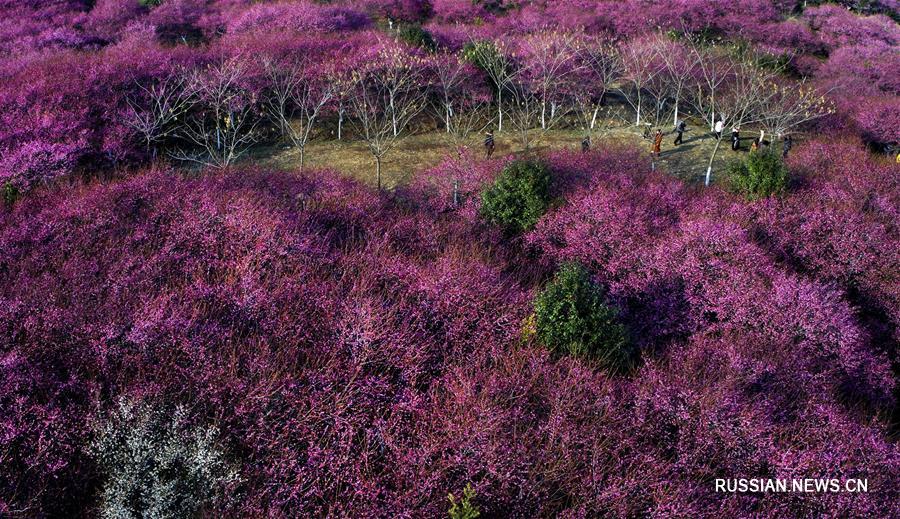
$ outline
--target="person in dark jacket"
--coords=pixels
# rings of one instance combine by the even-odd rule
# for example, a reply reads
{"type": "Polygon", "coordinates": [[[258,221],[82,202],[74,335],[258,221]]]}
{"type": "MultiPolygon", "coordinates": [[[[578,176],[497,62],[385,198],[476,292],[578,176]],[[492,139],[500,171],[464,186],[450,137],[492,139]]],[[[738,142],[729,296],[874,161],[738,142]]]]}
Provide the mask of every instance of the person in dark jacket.
{"type": "Polygon", "coordinates": [[[581,149],[582,153],[585,153],[589,151],[591,147],[591,138],[590,136],[586,136],[582,139],[581,144],[581,149]]]}
{"type": "Polygon", "coordinates": [[[485,137],[484,143],[485,153],[486,158],[490,159],[495,149],[495,144],[493,132],[488,132],[485,137]]]}
{"type": "Polygon", "coordinates": [[[782,158],[786,160],[793,144],[791,135],[788,135],[784,137],[782,145],[783,150],[782,151],[782,158]]]}
{"type": "Polygon", "coordinates": [[[737,127],[733,127],[731,134],[731,149],[734,151],[738,151],[740,148],[740,138],[739,134],[741,129],[737,127]]]}
{"type": "Polygon", "coordinates": [[[686,123],[684,120],[680,120],[676,126],[676,132],[677,136],[673,144],[677,146],[683,142],[683,134],[686,129],[686,123]]]}

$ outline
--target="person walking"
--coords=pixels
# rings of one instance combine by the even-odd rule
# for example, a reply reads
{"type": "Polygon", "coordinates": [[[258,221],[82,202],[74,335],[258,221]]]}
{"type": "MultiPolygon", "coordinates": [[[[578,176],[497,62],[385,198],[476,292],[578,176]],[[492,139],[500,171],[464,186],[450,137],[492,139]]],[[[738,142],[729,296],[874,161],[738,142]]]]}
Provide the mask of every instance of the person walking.
{"type": "Polygon", "coordinates": [[[731,133],[731,149],[734,151],[738,151],[740,148],[740,127],[733,127],[731,133]]]}
{"type": "Polygon", "coordinates": [[[677,146],[683,142],[683,134],[686,129],[686,123],[684,120],[680,120],[676,126],[676,131],[677,135],[675,140],[673,144],[677,146]]]}
{"type": "Polygon", "coordinates": [[[714,126],[715,136],[716,136],[716,140],[720,140],[722,136],[722,133],[724,129],[724,123],[721,118],[719,119],[718,119],[714,126]]]}
{"type": "Polygon", "coordinates": [[[495,149],[495,144],[493,132],[489,130],[486,134],[484,141],[485,155],[486,159],[491,159],[493,153],[495,149]]]}
{"type": "Polygon", "coordinates": [[[789,152],[791,149],[793,144],[791,135],[784,136],[782,147],[783,148],[782,152],[782,156],[783,160],[787,159],[789,152]]]}
{"type": "Polygon", "coordinates": [[[657,129],[654,139],[653,144],[652,150],[652,154],[659,158],[661,151],[661,146],[663,135],[661,129],[657,129]]]}

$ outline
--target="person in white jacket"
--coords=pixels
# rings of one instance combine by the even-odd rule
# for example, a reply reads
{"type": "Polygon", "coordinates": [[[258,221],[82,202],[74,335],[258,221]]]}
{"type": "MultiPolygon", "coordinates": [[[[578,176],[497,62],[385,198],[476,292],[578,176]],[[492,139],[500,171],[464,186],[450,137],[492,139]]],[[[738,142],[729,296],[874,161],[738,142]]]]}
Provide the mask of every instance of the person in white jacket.
{"type": "Polygon", "coordinates": [[[715,123],[715,124],[714,128],[717,141],[718,140],[722,139],[721,138],[724,127],[724,123],[721,118],[715,123]]]}

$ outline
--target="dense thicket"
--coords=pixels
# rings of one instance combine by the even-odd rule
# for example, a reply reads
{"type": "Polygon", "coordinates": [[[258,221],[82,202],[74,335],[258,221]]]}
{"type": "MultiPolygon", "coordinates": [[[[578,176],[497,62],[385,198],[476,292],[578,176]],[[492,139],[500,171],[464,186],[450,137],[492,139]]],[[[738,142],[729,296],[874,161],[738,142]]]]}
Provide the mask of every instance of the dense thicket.
{"type": "Polygon", "coordinates": [[[893,517],[900,499],[898,428],[900,311],[900,164],[880,153],[900,137],[896,2],[808,2],[747,0],[737,9],[716,0],[644,1],[366,0],[362,1],[146,0],[0,0],[0,374],[0,516],[443,517],[752,517],[893,517]],[[535,152],[532,137],[563,123],[579,129],[589,144],[613,91],[631,122],[664,126],[688,114],[699,133],[721,115],[748,134],[806,132],[784,160],[758,151],[735,175],[745,194],[677,181],[639,149],[596,139],[592,151],[535,152]],[[285,141],[302,152],[310,138],[362,139],[378,162],[411,130],[441,131],[458,145],[500,120],[530,157],[479,159],[462,145],[442,163],[388,192],[321,170],[274,171],[238,161],[255,144],[285,141]],[[867,478],[867,493],[716,493],[714,478],[867,478]]]}
{"type": "MultiPolygon", "coordinates": [[[[0,392],[5,440],[0,457],[4,509],[63,513],[94,506],[106,479],[85,449],[120,398],[189,407],[187,423],[201,431],[215,423],[217,447],[240,474],[239,500],[217,502],[226,514],[441,515],[448,509],[447,496],[472,484],[481,513],[526,515],[671,514],[886,515],[897,500],[900,454],[889,434],[896,387],[885,342],[896,329],[897,232],[890,202],[851,203],[871,196],[863,182],[848,190],[838,172],[810,170],[807,181],[835,194],[829,201],[803,194],[747,205],[717,190],[697,194],[649,167],[634,151],[613,149],[600,154],[550,156],[556,194],[567,201],[544,216],[522,242],[510,242],[481,219],[478,193],[499,174],[501,163],[446,163],[390,197],[320,171],[305,179],[252,170],[187,179],[172,171],[149,171],[127,180],[27,198],[0,220],[0,324],[3,356],[0,392]],[[572,260],[585,264],[641,350],[642,361],[630,374],[606,375],[591,362],[553,356],[534,335],[523,334],[533,302],[559,265],[572,260]],[[739,495],[710,492],[708,478],[738,473],[777,477],[866,477],[871,487],[868,494],[739,495]],[[838,226],[823,242],[824,219],[808,230],[790,214],[810,210],[838,212],[881,233],[840,234],[838,226]],[[869,262],[847,269],[841,239],[873,249],[869,262]],[[860,309],[875,316],[885,304],[889,316],[862,319],[860,309]],[[789,222],[766,227],[772,217],[789,222]],[[772,236],[758,242],[760,227],[772,236]],[[462,202],[453,205],[454,184],[462,202]]],[[[821,142],[798,149],[798,156],[814,155],[821,142]]]]}

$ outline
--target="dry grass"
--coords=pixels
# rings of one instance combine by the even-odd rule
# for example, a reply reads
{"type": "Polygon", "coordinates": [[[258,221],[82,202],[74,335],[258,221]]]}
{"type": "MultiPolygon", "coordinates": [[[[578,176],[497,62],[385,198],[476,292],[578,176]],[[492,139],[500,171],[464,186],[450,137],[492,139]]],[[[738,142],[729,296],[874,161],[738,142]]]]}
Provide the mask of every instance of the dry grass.
{"type": "MultiPolygon", "coordinates": [[[[450,143],[445,134],[438,130],[409,136],[402,140],[385,158],[383,165],[383,179],[385,187],[390,188],[407,183],[416,172],[435,166],[453,153],[454,145],[450,143]]],[[[334,169],[349,176],[374,185],[375,181],[374,161],[364,142],[356,139],[334,140],[313,140],[306,146],[305,167],[334,169]]],[[[657,166],[689,183],[702,182],[715,141],[701,123],[690,124],[682,146],[673,147],[674,134],[666,134],[657,166]]],[[[255,150],[250,159],[262,164],[289,171],[299,168],[299,155],[297,151],[283,146],[271,146],[255,150]]],[[[650,141],[642,139],[643,127],[618,125],[607,129],[594,139],[594,146],[602,146],[610,141],[635,144],[650,153],[650,141]]],[[[555,130],[545,133],[531,150],[539,153],[552,149],[580,149],[581,133],[574,130],[555,130]]],[[[496,145],[495,158],[523,152],[516,133],[507,131],[495,134],[496,145]]],[[[721,180],[726,163],[737,155],[730,148],[730,141],[723,141],[714,168],[714,181],[717,173],[721,180]]],[[[474,135],[467,145],[480,154],[482,149],[482,135],[474,135]]]]}

